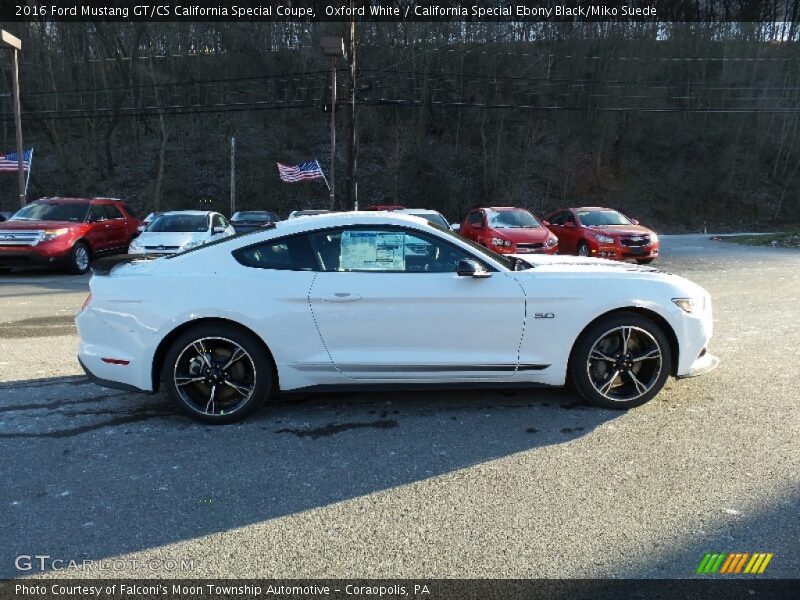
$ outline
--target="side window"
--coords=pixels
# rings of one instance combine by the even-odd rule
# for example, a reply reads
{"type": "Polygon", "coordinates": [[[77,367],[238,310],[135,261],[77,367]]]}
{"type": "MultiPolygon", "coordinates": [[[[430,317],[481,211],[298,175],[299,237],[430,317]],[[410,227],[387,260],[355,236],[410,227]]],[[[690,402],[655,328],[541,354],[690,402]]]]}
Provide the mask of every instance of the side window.
{"type": "Polygon", "coordinates": [[[221,215],[218,215],[219,223],[220,221],[220,226],[226,228],[229,226],[229,223],[225,217],[221,215]]]}
{"type": "Polygon", "coordinates": [[[558,212],[552,216],[549,220],[551,224],[559,226],[563,224],[565,217],[567,213],[563,212],[558,212]]]}
{"type": "Polygon", "coordinates": [[[95,204],[91,205],[89,213],[89,222],[97,222],[105,220],[107,217],[103,205],[95,204]]]}
{"type": "Polygon", "coordinates": [[[476,211],[469,214],[468,221],[469,225],[474,226],[480,227],[483,223],[483,215],[480,211],[476,211]]]}
{"type": "Polygon", "coordinates": [[[123,216],[117,207],[111,204],[103,205],[103,210],[107,219],[119,219],[123,218],[123,216]]]}
{"type": "Polygon", "coordinates": [[[212,221],[212,229],[218,227],[227,227],[227,225],[223,223],[223,221],[222,216],[217,214],[213,216],[212,221]]]}
{"type": "Polygon", "coordinates": [[[312,247],[324,271],[422,272],[439,273],[455,271],[460,260],[475,257],[443,240],[420,233],[395,229],[377,229],[355,228],[320,232],[310,235],[312,247]]]}
{"type": "Polygon", "coordinates": [[[574,214],[570,212],[567,212],[564,221],[564,223],[571,223],[576,224],[576,220],[574,214]]]}
{"type": "Polygon", "coordinates": [[[234,258],[242,265],[255,268],[285,270],[308,271],[318,270],[318,264],[310,245],[307,235],[297,235],[264,242],[251,246],[239,249],[233,252],[234,258]]]}

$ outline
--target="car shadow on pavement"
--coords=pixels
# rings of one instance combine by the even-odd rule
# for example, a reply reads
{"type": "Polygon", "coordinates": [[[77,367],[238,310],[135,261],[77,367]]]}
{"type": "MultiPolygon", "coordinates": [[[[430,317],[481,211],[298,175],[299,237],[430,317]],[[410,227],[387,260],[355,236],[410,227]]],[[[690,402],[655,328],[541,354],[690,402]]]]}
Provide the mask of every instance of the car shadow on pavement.
{"type": "Polygon", "coordinates": [[[446,391],[282,395],[242,423],[225,426],[202,425],[179,413],[165,395],[134,394],[97,387],[84,378],[68,377],[0,384],[0,478],[4,483],[0,492],[0,528],[9,542],[0,549],[0,578],[25,575],[14,568],[14,556],[39,552],[69,560],[98,559],[186,540],[292,514],[408,484],[536,448],[572,442],[625,413],[586,406],[574,393],[561,389],[446,391]]]}

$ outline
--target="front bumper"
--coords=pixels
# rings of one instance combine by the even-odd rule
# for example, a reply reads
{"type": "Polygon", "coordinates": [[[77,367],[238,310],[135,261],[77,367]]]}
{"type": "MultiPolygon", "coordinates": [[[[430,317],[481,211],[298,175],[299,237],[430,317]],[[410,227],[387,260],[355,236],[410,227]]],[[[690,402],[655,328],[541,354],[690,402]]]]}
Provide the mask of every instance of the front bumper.
{"type": "Polygon", "coordinates": [[[719,358],[707,352],[706,351],[703,355],[696,359],[689,369],[688,373],[682,375],[678,375],[677,379],[682,379],[704,375],[712,371],[718,367],[720,361],[719,358]]]}
{"type": "Polygon", "coordinates": [[[591,256],[613,260],[622,260],[635,259],[639,260],[648,259],[656,259],[659,255],[659,245],[655,244],[644,246],[631,246],[599,244],[597,247],[590,247],[591,256]]]}
{"type": "Polygon", "coordinates": [[[20,249],[3,247],[0,251],[0,267],[58,267],[63,266],[68,262],[69,252],[53,254],[46,254],[30,250],[29,248],[24,248],[20,249]]]}

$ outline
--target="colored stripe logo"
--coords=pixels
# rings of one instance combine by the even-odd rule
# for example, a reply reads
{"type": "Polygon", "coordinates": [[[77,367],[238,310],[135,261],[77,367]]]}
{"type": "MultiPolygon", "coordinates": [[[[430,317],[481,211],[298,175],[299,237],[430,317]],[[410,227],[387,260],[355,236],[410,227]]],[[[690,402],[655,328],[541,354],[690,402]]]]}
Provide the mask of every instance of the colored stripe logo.
{"type": "Polygon", "coordinates": [[[762,574],[766,569],[773,556],[773,553],[706,553],[696,570],[697,574],[762,574]]]}

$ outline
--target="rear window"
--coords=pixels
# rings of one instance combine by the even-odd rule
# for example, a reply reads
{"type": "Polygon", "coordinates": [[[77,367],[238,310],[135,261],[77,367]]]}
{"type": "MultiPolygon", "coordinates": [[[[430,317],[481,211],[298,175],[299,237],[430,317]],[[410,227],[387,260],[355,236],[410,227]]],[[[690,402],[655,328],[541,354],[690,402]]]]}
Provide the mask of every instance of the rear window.
{"type": "Polygon", "coordinates": [[[297,235],[277,239],[269,240],[259,244],[239,249],[233,252],[234,258],[243,266],[265,269],[308,271],[318,270],[318,262],[313,252],[307,235],[297,235]]]}

